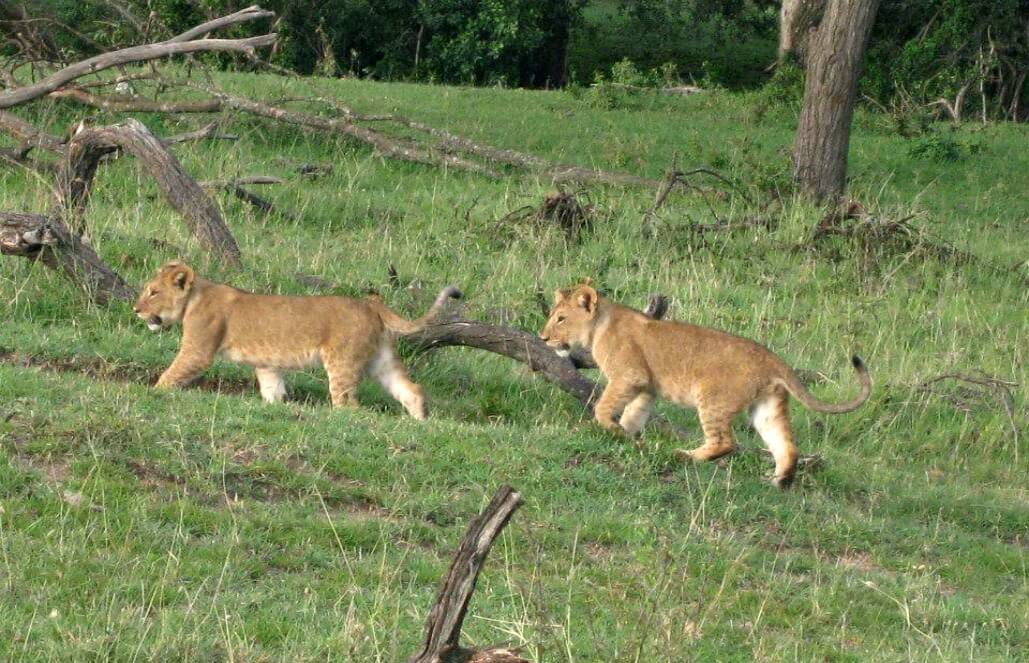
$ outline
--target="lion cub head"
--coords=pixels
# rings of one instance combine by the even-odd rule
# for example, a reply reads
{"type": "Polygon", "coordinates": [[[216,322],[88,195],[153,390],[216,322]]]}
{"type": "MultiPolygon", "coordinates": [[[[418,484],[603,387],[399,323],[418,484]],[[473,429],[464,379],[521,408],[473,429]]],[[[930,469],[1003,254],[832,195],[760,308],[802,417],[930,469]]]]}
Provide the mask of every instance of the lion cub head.
{"type": "Polygon", "coordinates": [[[182,319],[188,299],[195,281],[195,272],[187,265],[178,261],[172,261],[161,267],[153,278],[145,284],[134,308],[134,312],[147,323],[148,328],[152,331],[157,331],[168,327],[182,319]]]}
{"type": "Polygon", "coordinates": [[[561,356],[567,356],[572,349],[589,347],[597,318],[598,292],[586,281],[571,287],[555,291],[554,304],[540,337],[561,356]]]}

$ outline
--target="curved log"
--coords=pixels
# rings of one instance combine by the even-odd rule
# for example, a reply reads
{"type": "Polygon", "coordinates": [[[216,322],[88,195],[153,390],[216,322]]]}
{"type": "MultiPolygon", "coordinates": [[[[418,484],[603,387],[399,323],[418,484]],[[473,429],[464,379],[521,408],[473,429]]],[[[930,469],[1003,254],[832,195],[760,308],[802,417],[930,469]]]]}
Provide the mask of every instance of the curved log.
{"type": "Polygon", "coordinates": [[[570,360],[559,356],[537,336],[518,329],[465,320],[452,320],[434,324],[417,333],[404,337],[408,343],[425,350],[448,346],[466,346],[484,350],[505,356],[525,364],[532,370],[575,397],[586,410],[591,410],[594,402],[603,390],[598,384],[580,374],[570,360]]]}
{"type": "Polygon", "coordinates": [[[166,57],[170,55],[210,51],[233,51],[253,55],[256,48],[272,45],[278,37],[275,33],[243,39],[206,39],[182,42],[167,42],[137,46],[106,53],[75,63],[34,84],[0,92],[0,109],[10,108],[47,95],[77,78],[116,66],[166,57]]]}
{"type": "Polygon", "coordinates": [[[156,136],[137,120],[130,119],[118,124],[104,127],[80,128],[72,137],[57,175],[55,197],[55,215],[73,219],[72,226],[80,229],[83,225],[82,219],[90,188],[101,157],[119,148],[134,155],[154,179],[172,206],[179,211],[190,230],[198,240],[234,264],[240,264],[240,250],[214,202],[184,170],[178,160],[156,136]]]}

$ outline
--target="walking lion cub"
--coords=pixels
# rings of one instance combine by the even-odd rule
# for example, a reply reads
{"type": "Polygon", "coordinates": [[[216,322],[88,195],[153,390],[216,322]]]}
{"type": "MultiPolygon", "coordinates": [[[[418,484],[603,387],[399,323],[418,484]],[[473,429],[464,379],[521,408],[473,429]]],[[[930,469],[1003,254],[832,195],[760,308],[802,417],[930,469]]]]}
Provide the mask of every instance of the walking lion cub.
{"type": "Polygon", "coordinates": [[[425,419],[426,410],[422,388],[411,381],[392,348],[394,335],[418,332],[434,319],[448,298],[461,298],[461,293],[455,286],[444,287],[425,316],[413,321],[405,320],[385,306],[376,294],[362,300],[331,296],[279,296],[254,294],[197,277],[191,267],[177,260],[164,265],[144,287],[133,310],[154,332],[182,322],[182,338],[179,353],[157,382],[159,389],[186,385],[212,364],[216,354],[254,367],[264,401],[280,402],[286,394],[282,371],[322,364],[327,372],[332,406],[356,406],[356,388],[366,374],[373,376],[415,419],[425,419]]]}
{"type": "Polygon", "coordinates": [[[786,363],[758,343],[720,331],[678,322],[653,320],[637,311],[601,297],[588,281],[556,292],[554,305],[540,337],[562,355],[574,348],[588,348],[608,382],[594,409],[598,423],[612,432],[634,435],[642,430],[657,394],[685,407],[696,407],[704,438],[703,444],[692,451],[680,450],[679,455],[700,461],[716,459],[735,450],[731,427],[734,417],[748,407],[752,423],[775,458],[775,485],[785,489],[792,483],[798,457],[788,416],[788,394],[815,411],[831,413],[849,412],[861,406],[870,396],[871,378],[860,357],[851,358],[862,389],[858,397],[840,404],[827,403],[814,398],[786,363]]]}

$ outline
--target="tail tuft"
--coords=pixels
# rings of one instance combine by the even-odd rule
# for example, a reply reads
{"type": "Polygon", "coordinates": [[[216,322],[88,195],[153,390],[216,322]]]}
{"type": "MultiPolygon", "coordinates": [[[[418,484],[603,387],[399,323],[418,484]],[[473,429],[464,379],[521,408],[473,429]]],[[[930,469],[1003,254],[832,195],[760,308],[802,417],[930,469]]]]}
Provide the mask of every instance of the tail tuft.
{"type": "Polygon", "coordinates": [[[450,298],[458,300],[463,298],[463,293],[457,286],[448,284],[440,294],[439,299],[443,300],[450,298]]]}
{"type": "Polygon", "coordinates": [[[853,355],[851,359],[852,364],[855,369],[861,371],[865,370],[865,365],[862,359],[858,355],[853,355]]]}

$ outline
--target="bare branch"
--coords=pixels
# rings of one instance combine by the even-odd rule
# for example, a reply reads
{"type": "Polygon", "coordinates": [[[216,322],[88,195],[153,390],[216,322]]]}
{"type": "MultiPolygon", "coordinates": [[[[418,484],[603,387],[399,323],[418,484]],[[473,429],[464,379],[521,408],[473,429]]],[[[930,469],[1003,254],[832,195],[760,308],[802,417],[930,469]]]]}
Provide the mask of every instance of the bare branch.
{"type": "Polygon", "coordinates": [[[120,95],[97,95],[77,87],[71,87],[54,91],[48,96],[69,99],[90,106],[108,111],[121,112],[187,113],[210,113],[219,112],[222,108],[221,102],[216,99],[209,99],[190,101],[160,101],[120,95]]]}
{"type": "MultiPolygon", "coordinates": [[[[459,649],[459,642],[463,621],[483,563],[494,542],[522,502],[520,494],[511,487],[506,485],[501,487],[483,512],[471,522],[460,544],[449,569],[441,584],[437,598],[428,615],[423,645],[420,651],[409,659],[409,663],[436,663],[442,660],[451,660],[468,661],[473,653],[459,649]]],[[[509,650],[503,651],[512,655],[507,661],[524,661],[509,650]]],[[[485,659],[477,654],[476,661],[499,660],[499,658],[485,659]]]]}
{"type": "Polygon", "coordinates": [[[240,40],[222,39],[209,39],[186,42],[163,43],[142,45],[102,54],[73,64],[55,73],[36,84],[0,92],[0,109],[12,107],[46,95],[80,77],[113,67],[126,64],[156,59],[170,55],[211,51],[232,51],[253,54],[255,49],[273,44],[277,37],[274,33],[240,40]]]}
{"type": "Polygon", "coordinates": [[[106,127],[80,128],[69,143],[67,153],[57,176],[55,209],[62,215],[68,215],[74,219],[81,219],[91,184],[101,157],[118,147],[136,156],[156,181],[168,200],[180,213],[194,235],[203,243],[234,264],[240,264],[240,252],[235,240],[225,224],[217,207],[196,182],[187,175],[174,155],[141,123],[131,118],[122,123],[106,127]]]}
{"type": "MultiPolygon", "coordinates": [[[[372,130],[341,119],[330,119],[299,112],[290,111],[211,89],[201,88],[222,101],[226,106],[252,114],[300,126],[337,133],[355,138],[372,146],[382,155],[407,161],[432,165],[441,165],[484,175],[494,178],[499,178],[499,174],[483,165],[457,157],[443,154],[437,155],[427,152],[412,144],[391,138],[372,130]]],[[[191,87],[199,87],[191,83],[191,87]]]]}
{"type": "Polygon", "coordinates": [[[51,151],[63,151],[63,140],[39,129],[30,123],[9,112],[0,110],[0,129],[2,129],[26,145],[51,151]]]}
{"type": "Polygon", "coordinates": [[[257,5],[253,5],[232,14],[203,23],[162,43],[181,43],[194,40],[206,34],[232,25],[275,16],[273,11],[265,10],[257,5]]]}
{"type": "Polygon", "coordinates": [[[166,146],[188,142],[210,139],[234,141],[240,139],[237,135],[217,133],[218,123],[214,122],[194,131],[174,135],[161,138],[161,142],[166,146]]]}

